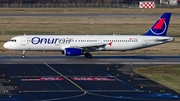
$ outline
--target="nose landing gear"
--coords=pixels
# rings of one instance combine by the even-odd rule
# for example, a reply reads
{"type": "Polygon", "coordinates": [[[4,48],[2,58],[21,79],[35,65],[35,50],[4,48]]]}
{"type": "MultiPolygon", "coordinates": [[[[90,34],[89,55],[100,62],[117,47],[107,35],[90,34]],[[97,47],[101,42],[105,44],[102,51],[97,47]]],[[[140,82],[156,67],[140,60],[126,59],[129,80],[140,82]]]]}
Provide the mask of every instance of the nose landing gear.
{"type": "Polygon", "coordinates": [[[23,50],[21,57],[21,58],[25,58],[25,50],[23,50]]]}

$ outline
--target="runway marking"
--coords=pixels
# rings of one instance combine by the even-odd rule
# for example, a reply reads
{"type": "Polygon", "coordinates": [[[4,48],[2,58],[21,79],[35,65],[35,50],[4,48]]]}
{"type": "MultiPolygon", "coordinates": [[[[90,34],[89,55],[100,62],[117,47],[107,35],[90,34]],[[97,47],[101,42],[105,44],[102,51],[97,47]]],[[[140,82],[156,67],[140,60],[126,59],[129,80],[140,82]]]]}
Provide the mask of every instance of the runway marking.
{"type": "MultiPolygon", "coordinates": [[[[134,90],[138,91],[140,91],[129,84],[117,78],[115,78],[116,80],[122,83],[127,86],[128,86],[134,90]]],[[[110,77],[111,77],[111,75],[106,73],[107,72],[101,71],[102,72],[110,77]]]]}
{"type": "MultiPolygon", "coordinates": [[[[8,76],[11,78],[33,78],[46,77],[63,77],[61,76],[8,76]]],[[[118,76],[71,76],[67,75],[66,77],[71,77],[69,78],[74,77],[89,77],[94,78],[92,77],[96,78],[94,77],[101,78],[105,78],[103,77],[110,78],[116,78],[118,76]]]]}
{"type": "Polygon", "coordinates": [[[45,62],[43,63],[55,72],[67,80],[73,84],[77,87],[84,92],[86,92],[86,91],[74,82],[59,72],[57,71],[45,62]]]}
{"type": "Polygon", "coordinates": [[[37,78],[21,78],[20,81],[58,81],[65,80],[61,77],[41,77],[37,78]]]}
{"type": "MultiPolygon", "coordinates": [[[[35,90],[31,91],[21,91],[27,93],[40,92],[83,92],[80,90],[35,90]]],[[[90,92],[144,92],[144,90],[137,91],[133,90],[85,90],[89,93],[90,92]]]]}
{"type": "Polygon", "coordinates": [[[37,68],[37,67],[32,64],[33,67],[43,75],[45,76],[46,75],[37,68]]]}
{"type": "MultiPolygon", "coordinates": [[[[46,75],[37,68],[37,67],[32,64],[32,66],[42,74],[45,76],[46,75]]],[[[64,90],[64,88],[62,87],[54,81],[52,81],[53,83],[61,89],[64,90]]]]}
{"type": "Polygon", "coordinates": [[[112,78],[102,77],[71,77],[71,80],[78,81],[116,81],[116,79],[111,77],[112,78]]]}
{"type": "MultiPolygon", "coordinates": [[[[119,96],[113,96],[109,95],[97,94],[98,92],[98,90],[85,90],[78,85],[70,79],[65,76],[59,72],[57,71],[45,62],[43,63],[55,72],[61,76],[65,79],[72,83],[73,84],[77,87],[82,91],[85,93],[82,94],[73,96],[60,98],[48,99],[46,99],[46,101],[59,100],[64,99],[68,99],[78,97],[83,96],[87,94],[97,96],[103,97],[114,98],[119,98],[119,96]],[[96,93],[94,92],[97,91],[96,93]]],[[[117,92],[120,91],[118,92],[123,91],[127,91],[125,90],[117,90],[117,92]]],[[[100,90],[100,92],[104,91],[108,91],[109,90],[100,90]]],[[[112,92],[116,90],[112,90],[110,91],[108,92],[112,92]]],[[[138,92],[135,90],[130,90],[136,92],[138,92]]],[[[137,91],[139,92],[141,92],[141,91],[137,91]]],[[[44,90],[43,92],[45,92],[44,90]]],[[[122,98],[121,96],[120,98],[122,98]]],[[[42,101],[41,99],[40,101],[42,101]]]]}
{"type": "Polygon", "coordinates": [[[45,100],[48,101],[57,100],[68,99],[78,97],[86,95],[87,91],[82,88],[74,82],[59,72],[57,71],[45,62],[43,63],[50,68],[52,70],[61,76],[65,79],[67,80],[77,87],[82,91],[85,92],[83,94],[72,96],[60,98],[48,99],[45,100]]]}
{"type": "MultiPolygon", "coordinates": [[[[65,68],[66,70],[73,74],[74,74],[74,72],[67,68],[65,68]]],[[[67,76],[66,75],[66,77],[67,77],[67,76]]]]}
{"type": "Polygon", "coordinates": [[[37,101],[52,101],[59,100],[57,101],[61,100],[70,99],[71,98],[80,97],[86,94],[85,92],[82,94],[73,96],[60,98],[49,99],[39,100],[34,100],[37,101]]]}

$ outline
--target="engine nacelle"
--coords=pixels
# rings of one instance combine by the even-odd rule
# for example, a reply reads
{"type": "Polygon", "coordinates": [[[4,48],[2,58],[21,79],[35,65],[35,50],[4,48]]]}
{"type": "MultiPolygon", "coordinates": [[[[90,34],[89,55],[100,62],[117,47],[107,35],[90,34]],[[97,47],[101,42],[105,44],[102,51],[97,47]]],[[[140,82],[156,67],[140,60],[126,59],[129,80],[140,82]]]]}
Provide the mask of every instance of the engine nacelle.
{"type": "Polygon", "coordinates": [[[76,48],[65,48],[64,53],[66,56],[76,56],[84,54],[82,53],[84,52],[80,49],[76,48]]]}

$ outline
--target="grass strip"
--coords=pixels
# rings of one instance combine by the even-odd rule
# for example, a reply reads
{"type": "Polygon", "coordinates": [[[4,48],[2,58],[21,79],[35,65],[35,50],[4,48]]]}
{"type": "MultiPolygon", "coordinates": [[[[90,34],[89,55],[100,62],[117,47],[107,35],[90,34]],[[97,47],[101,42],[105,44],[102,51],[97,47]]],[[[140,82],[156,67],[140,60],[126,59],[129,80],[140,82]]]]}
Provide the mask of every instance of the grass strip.
{"type": "Polygon", "coordinates": [[[180,93],[180,86],[179,88],[180,80],[180,65],[170,65],[168,66],[151,66],[147,67],[143,68],[145,67],[138,68],[134,68],[133,71],[141,75],[150,79],[163,85],[176,91],[180,93]]]}
{"type": "Polygon", "coordinates": [[[0,14],[161,14],[165,12],[172,12],[174,14],[180,14],[179,9],[180,11],[180,8],[162,8],[148,9],[132,8],[0,8],[0,14]]]}

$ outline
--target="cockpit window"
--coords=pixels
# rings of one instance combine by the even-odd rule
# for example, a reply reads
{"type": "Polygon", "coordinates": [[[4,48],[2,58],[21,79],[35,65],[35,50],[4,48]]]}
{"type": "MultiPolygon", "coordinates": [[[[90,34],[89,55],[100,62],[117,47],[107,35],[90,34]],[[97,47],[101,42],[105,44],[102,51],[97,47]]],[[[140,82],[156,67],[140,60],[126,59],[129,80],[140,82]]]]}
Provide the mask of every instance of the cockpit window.
{"type": "Polygon", "coordinates": [[[16,42],[16,40],[14,39],[12,39],[8,41],[12,42],[16,42]]]}

